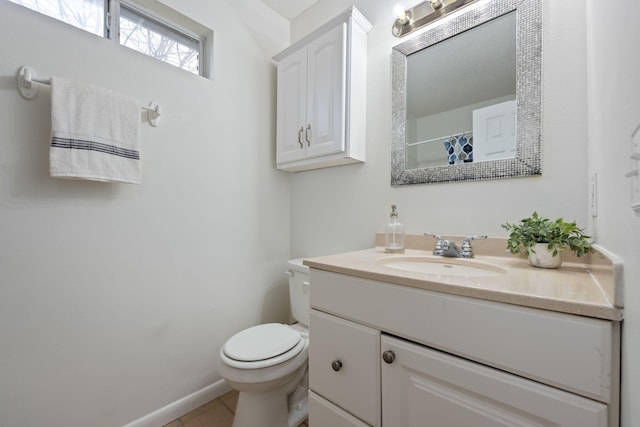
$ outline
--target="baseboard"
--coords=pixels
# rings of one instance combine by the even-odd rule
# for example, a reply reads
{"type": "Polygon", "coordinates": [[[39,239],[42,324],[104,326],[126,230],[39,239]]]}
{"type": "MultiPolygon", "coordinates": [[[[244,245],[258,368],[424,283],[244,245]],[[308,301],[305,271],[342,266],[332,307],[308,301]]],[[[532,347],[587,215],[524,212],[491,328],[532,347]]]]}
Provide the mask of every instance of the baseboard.
{"type": "Polygon", "coordinates": [[[222,379],[174,402],[167,405],[124,426],[125,427],[161,427],[199,407],[217,398],[231,390],[231,388],[225,380],[222,379]]]}

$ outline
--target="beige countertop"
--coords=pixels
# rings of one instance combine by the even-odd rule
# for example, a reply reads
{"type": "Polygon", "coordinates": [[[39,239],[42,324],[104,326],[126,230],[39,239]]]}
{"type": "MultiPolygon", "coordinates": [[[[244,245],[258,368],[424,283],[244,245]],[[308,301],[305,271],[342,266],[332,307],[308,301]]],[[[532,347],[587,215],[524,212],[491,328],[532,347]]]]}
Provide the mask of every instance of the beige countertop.
{"type": "MultiPolygon", "coordinates": [[[[559,269],[544,269],[532,267],[525,258],[504,252],[504,239],[491,238],[474,244],[477,256],[472,259],[447,258],[433,256],[431,250],[419,249],[407,249],[404,254],[387,254],[381,246],[363,250],[313,258],[306,258],[303,263],[309,267],[356,277],[451,294],[597,318],[620,321],[623,317],[620,284],[622,263],[601,247],[585,259],[568,257],[559,269]],[[397,269],[384,265],[383,261],[401,260],[413,256],[454,265],[461,262],[465,265],[494,269],[496,273],[483,276],[451,276],[444,274],[428,274],[397,269]]],[[[407,238],[407,247],[426,246],[424,242],[427,238],[407,238]]]]}

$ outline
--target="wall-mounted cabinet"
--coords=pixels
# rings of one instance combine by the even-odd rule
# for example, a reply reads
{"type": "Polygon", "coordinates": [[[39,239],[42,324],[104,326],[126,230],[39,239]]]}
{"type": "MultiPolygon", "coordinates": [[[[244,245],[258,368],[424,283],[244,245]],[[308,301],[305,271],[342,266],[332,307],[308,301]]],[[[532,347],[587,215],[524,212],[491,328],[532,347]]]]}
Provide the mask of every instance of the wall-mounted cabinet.
{"type": "Polygon", "coordinates": [[[300,171],[365,161],[366,93],[366,62],[367,34],[372,25],[353,6],[346,11],[306,37],[274,57],[277,64],[277,126],[276,161],[278,169],[300,171]]]}

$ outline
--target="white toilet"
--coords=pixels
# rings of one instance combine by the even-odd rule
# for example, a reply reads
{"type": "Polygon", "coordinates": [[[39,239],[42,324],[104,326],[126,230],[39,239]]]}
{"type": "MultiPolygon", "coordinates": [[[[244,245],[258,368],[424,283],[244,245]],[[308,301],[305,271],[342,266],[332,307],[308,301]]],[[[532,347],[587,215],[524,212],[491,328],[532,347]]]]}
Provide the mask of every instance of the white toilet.
{"type": "Polygon", "coordinates": [[[288,261],[289,289],[292,315],[299,323],[288,325],[273,323],[259,325],[244,330],[231,337],[221,348],[219,368],[222,376],[233,388],[239,391],[239,397],[236,409],[233,427],[296,427],[308,417],[308,377],[307,370],[308,348],[309,294],[309,269],[302,264],[302,259],[288,261]]]}

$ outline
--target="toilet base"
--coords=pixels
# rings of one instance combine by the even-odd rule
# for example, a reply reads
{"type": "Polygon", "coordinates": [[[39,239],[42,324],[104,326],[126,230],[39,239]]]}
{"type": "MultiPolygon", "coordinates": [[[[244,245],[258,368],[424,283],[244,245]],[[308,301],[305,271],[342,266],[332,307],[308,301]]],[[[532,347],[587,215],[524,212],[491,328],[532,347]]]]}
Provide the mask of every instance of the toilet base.
{"type": "Polygon", "coordinates": [[[296,427],[308,417],[308,390],[306,386],[300,385],[306,372],[306,363],[293,376],[288,382],[276,388],[266,391],[243,390],[238,386],[239,393],[234,420],[233,427],[296,427]]]}
{"type": "Polygon", "coordinates": [[[234,427],[297,427],[308,418],[308,397],[303,398],[299,403],[289,410],[286,400],[281,398],[266,399],[265,396],[258,396],[247,393],[240,393],[233,426],[234,427]],[[242,408],[248,408],[248,410],[242,408]]]}

